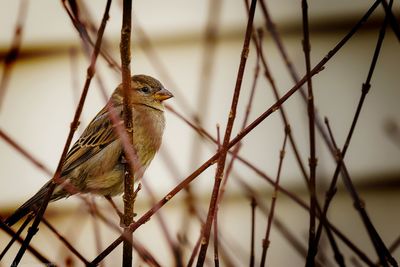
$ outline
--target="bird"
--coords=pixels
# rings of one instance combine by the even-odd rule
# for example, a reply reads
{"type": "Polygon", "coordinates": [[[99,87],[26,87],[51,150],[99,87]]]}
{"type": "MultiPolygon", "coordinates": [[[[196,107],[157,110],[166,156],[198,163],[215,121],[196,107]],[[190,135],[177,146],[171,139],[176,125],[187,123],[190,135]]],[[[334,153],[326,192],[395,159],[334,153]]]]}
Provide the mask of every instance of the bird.
{"type": "MultiPolygon", "coordinates": [[[[98,113],[88,125],[81,135],[68,152],[62,165],[60,177],[62,183],[58,182],[49,200],[54,201],[65,198],[77,193],[90,193],[103,196],[109,199],[114,196],[122,194],[124,190],[124,165],[125,161],[122,143],[110,117],[109,105],[113,106],[116,113],[122,121],[124,117],[123,96],[123,88],[121,83],[114,91],[107,103],[98,113]]],[[[132,176],[141,177],[151,162],[160,147],[165,126],[164,107],[163,102],[174,95],[164,87],[161,82],[150,76],[141,74],[131,76],[131,85],[129,92],[132,110],[132,117],[131,128],[126,131],[132,134],[132,146],[140,166],[132,176]]],[[[22,205],[3,222],[10,227],[29,213],[35,213],[43,202],[54,180],[50,180],[32,197],[22,205]]]]}

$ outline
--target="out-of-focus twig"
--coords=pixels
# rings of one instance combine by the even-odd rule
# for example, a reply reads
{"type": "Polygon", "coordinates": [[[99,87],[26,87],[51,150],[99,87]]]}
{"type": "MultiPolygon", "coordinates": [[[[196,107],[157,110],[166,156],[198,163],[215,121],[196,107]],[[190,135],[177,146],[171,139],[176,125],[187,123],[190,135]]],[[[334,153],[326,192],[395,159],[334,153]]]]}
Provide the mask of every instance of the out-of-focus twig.
{"type": "Polygon", "coordinates": [[[14,64],[17,60],[20,52],[25,23],[27,15],[28,4],[28,0],[21,0],[20,3],[17,17],[17,21],[13,38],[10,48],[6,55],[2,74],[0,82],[0,110],[4,99],[8,84],[11,77],[12,70],[14,64]]]}
{"type": "Polygon", "coordinates": [[[48,167],[47,167],[42,163],[28,151],[20,145],[1,129],[0,130],[0,137],[5,141],[17,151],[26,158],[38,168],[44,172],[48,175],[51,175],[52,173],[48,167]]]}
{"type": "Polygon", "coordinates": [[[268,218],[266,232],[265,236],[263,240],[263,247],[260,266],[262,267],[265,266],[266,260],[267,251],[269,247],[270,241],[269,239],[272,222],[274,215],[275,208],[276,204],[278,191],[278,187],[280,182],[280,177],[284,159],[286,146],[288,135],[290,131],[290,128],[285,128],[285,134],[283,144],[280,153],[279,157],[279,161],[276,179],[274,189],[272,196],[270,211],[268,215],[268,218]]]}
{"type": "Polygon", "coordinates": [[[67,248],[76,256],[86,265],[89,265],[89,261],[70,243],[62,234],[61,234],[44,218],[42,218],[42,222],[52,231],[67,248]]]}

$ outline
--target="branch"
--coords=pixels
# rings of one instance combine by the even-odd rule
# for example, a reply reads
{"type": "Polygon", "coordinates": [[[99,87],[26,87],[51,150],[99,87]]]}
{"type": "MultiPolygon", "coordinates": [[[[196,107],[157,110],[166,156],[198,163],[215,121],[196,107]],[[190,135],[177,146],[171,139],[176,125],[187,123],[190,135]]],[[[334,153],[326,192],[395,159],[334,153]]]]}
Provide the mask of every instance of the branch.
{"type": "MultiPolygon", "coordinates": [[[[123,103],[123,108],[125,128],[127,129],[128,140],[129,144],[133,144],[133,134],[128,132],[132,127],[132,110],[130,94],[129,92],[131,88],[131,71],[130,67],[131,59],[131,32],[132,0],[123,0],[123,15],[121,31],[120,53],[121,57],[122,76],[123,96],[124,96],[123,103]]],[[[134,191],[134,171],[130,163],[132,160],[124,152],[124,156],[127,160],[125,164],[124,179],[124,196],[123,194],[124,209],[123,224],[127,226],[133,221],[135,196],[134,191]]],[[[124,241],[123,246],[123,260],[122,264],[127,267],[132,266],[132,248],[133,236],[127,227],[124,231],[124,235],[127,237],[124,241]]]]}
{"type": "Polygon", "coordinates": [[[309,164],[310,170],[309,190],[310,194],[310,212],[308,244],[308,252],[306,260],[306,266],[310,267],[315,265],[315,257],[317,249],[315,239],[315,225],[317,204],[316,195],[316,168],[317,162],[315,148],[315,115],[313,94],[312,85],[312,80],[309,74],[310,72],[310,46],[309,35],[308,12],[308,7],[307,0],[302,0],[302,7],[303,29],[303,49],[305,57],[307,78],[308,94],[307,108],[309,121],[309,130],[310,152],[309,164]]]}

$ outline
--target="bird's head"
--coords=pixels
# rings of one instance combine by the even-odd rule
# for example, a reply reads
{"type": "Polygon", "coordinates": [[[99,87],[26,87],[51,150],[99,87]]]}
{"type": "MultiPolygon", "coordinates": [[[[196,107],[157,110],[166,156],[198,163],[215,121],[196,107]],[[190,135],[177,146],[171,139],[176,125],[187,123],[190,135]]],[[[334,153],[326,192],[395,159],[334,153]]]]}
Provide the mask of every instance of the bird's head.
{"type": "MultiPolygon", "coordinates": [[[[156,79],[150,76],[140,74],[132,76],[131,81],[131,88],[130,92],[131,96],[132,104],[140,105],[144,105],[161,111],[165,108],[162,103],[163,101],[173,97],[172,93],[165,89],[163,85],[156,79]]],[[[116,90],[114,94],[114,101],[117,94],[118,102],[121,101],[122,103],[123,90],[122,83],[116,90]]]]}

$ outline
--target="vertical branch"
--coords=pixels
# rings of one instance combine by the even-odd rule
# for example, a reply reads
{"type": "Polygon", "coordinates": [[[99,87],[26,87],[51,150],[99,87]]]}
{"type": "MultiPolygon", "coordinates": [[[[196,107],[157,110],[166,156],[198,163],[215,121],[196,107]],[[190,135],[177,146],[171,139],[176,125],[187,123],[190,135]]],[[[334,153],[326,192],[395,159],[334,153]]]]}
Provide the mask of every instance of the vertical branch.
{"type": "MultiPolygon", "coordinates": [[[[215,267],[219,267],[219,250],[218,252],[219,241],[218,234],[219,236],[218,227],[218,213],[220,200],[222,195],[220,195],[217,202],[216,206],[214,222],[213,226],[214,228],[214,265],[215,267]]],[[[219,124],[216,125],[217,135],[217,142],[218,152],[221,148],[221,143],[220,128],[219,124]]]]}
{"type": "Polygon", "coordinates": [[[249,267],[254,267],[255,259],[254,247],[255,239],[255,209],[257,205],[257,202],[254,196],[255,195],[252,195],[251,200],[251,243],[250,256],[250,260],[249,267]]]}
{"type": "Polygon", "coordinates": [[[312,80],[310,76],[310,48],[309,35],[308,12],[308,7],[307,0],[302,0],[302,7],[303,29],[303,49],[305,56],[307,79],[308,96],[307,101],[307,107],[309,122],[309,132],[310,156],[309,160],[310,174],[309,186],[310,198],[310,208],[309,231],[308,252],[306,260],[306,266],[310,267],[315,265],[314,259],[316,254],[315,234],[316,208],[316,168],[317,162],[315,152],[315,127],[314,118],[315,116],[313,95],[312,86],[312,80]]]}
{"type": "MultiPolygon", "coordinates": [[[[131,59],[131,28],[132,6],[132,0],[123,0],[123,15],[121,31],[120,51],[121,59],[122,75],[123,97],[124,95],[123,104],[124,123],[127,130],[129,144],[132,144],[132,139],[133,137],[129,130],[132,128],[132,112],[131,101],[129,91],[131,87],[131,71],[130,67],[131,59]]],[[[124,179],[124,196],[123,194],[124,210],[123,223],[126,227],[133,221],[134,209],[134,171],[133,173],[128,159],[125,164],[124,179]]],[[[126,228],[124,232],[126,238],[123,243],[123,266],[132,266],[132,250],[133,234],[126,228]]],[[[124,155],[126,158],[126,153],[124,155]]]]}
{"type": "Polygon", "coordinates": [[[260,267],[265,266],[267,250],[270,244],[269,237],[272,224],[272,220],[273,220],[276,203],[280,178],[281,171],[285,154],[285,150],[288,136],[290,131],[290,127],[285,127],[285,134],[283,143],[282,148],[280,152],[279,162],[276,181],[274,187],[274,189],[271,202],[271,206],[270,211],[268,217],[267,228],[264,240],[263,241],[263,248],[260,267]]]}
{"type": "Polygon", "coordinates": [[[239,98],[242,81],[249,50],[249,44],[251,35],[254,16],[257,0],[253,0],[251,4],[250,13],[247,25],[245,39],[243,46],[239,68],[232,102],[223,142],[220,152],[212,195],[206,222],[205,226],[203,230],[201,246],[197,263],[197,266],[203,266],[206,256],[209,241],[212,222],[214,218],[218,197],[219,189],[223,176],[226,158],[233,125],[236,115],[236,110],[239,98]]]}

